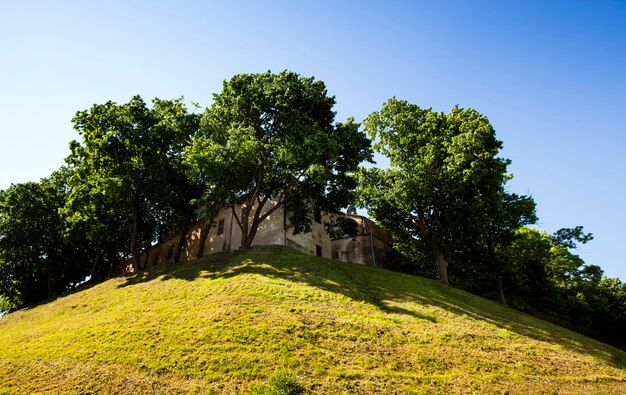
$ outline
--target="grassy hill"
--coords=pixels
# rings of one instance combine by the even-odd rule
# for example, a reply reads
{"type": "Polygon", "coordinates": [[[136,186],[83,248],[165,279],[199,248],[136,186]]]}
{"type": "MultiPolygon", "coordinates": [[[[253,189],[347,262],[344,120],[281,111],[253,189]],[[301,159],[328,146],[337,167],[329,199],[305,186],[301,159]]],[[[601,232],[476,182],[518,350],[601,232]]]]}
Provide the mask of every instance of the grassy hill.
{"type": "Polygon", "coordinates": [[[219,254],[138,277],[118,278],[50,302],[0,318],[0,393],[246,393],[263,385],[274,372],[293,375],[308,392],[321,393],[626,393],[626,353],[617,349],[467,293],[429,280],[379,269],[307,256],[281,246],[258,247],[247,253],[219,254]]]}

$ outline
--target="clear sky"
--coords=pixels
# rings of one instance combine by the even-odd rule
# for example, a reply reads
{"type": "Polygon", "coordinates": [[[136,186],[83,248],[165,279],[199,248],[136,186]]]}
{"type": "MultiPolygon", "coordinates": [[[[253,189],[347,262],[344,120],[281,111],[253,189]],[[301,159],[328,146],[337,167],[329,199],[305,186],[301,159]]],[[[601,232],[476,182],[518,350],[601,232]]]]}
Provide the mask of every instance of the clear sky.
{"type": "Polygon", "coordinates": [[[181,97],[208,106],[224,80],[238,73],[288,69],[325,81],[330,94],[336,95],[338,121],[351,116],[361,120],[392,96],[440,111],[448,111],[456,104],[477,109],[490,119],[504,145],[502,155],[512,160],[510,171],[516,176],[508,188],[513,192],[533,195],[538,205],[539,227],[551,233],[560,228],[581,225],[596,238],[578,251],[587,263],[600,265],[608,276],[626,279],[626,180],[626,2],[622,1],[337,1],[101,1],[22,1],[3,1],[0,14],[0,190],[14,183],[39,180],[63,164],[69,141],[78,137],[70,122],[75,112],[109,100],[125,102],[138,93],[145,99],[181,97]]]}

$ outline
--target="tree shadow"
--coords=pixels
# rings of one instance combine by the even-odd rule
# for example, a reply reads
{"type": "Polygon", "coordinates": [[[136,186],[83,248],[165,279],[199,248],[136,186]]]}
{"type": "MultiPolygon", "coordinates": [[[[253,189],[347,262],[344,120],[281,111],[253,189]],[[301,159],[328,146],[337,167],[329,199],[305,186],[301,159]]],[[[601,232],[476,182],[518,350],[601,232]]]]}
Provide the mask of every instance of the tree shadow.
{"type": "Polygon", "coordinates": [[[178,263],[166,263],[152,268],[148,271],[144,271],[133,274],[128,274],[121,276],[127,278],[124,282],[118,285],[117,288],[123,288],[153,281],[160,278],[161,281],[176,278],[191,281],[197,278],[201,277],[201,272],[209,270],[221,270],[229,266],[240,256],[244,253],[240,251],[234,251],[232,252],[222,252],[209,255],[190,262],[188,261],[182,261],[178,263]]]}
{"type": "Polygon", "coordinates": [[[88,281],[86,281],[76,287],[54,296],[20,308],[4,314],[0,313],[0,318],[5,317],[17,312],[24,312],[32,310],[41,306],[44,306],[54,302],[67,296],[85,291],[99,284],[88,281]]]}
{"type": "Polygon", "coordinates": [[[397,290],[401,292],[405,291],[405,297],[414,300],[424,306],[431,306],[441,308],[460,316],[489,323],[499,328],[507,330],[520,336],[561,346],[561,347],[598,358],[608,363],[615,368],[626,369],[626,352],[610,345],[584,335],[514,309],[469,293],[461,290],[439,284],[435,280],[421,279],[423,281],[431,281],[435,283],[418,294],[407,290],[397,290]],[[592,349],[589,343],[595,343],[592,349]]]}
{"type": "Polygon", "coordinates": [[[126,287],[155,280],[162,281],[173,279],[193,281],[199,278],[216,279],[226,279],[247,274],[254,274],[271,278],[278,278],[300,283],[349,298],[355,301],[368,304],[387,313],[406,315],[436,323],[437,315],[428,313],[428,307],[436,307],[460,316],[487,322],[521,336],[558,345],[577,352],[600,358],[618,369],[626,369],[626,353],[609,345],[572,332],[566,329],[461,290],[445,286],[434,280],[392,272],[384,269],[310,256],[283,246],[258,246],[247,252],[238,251],[212,254],[197,261],[159,267],[152,272],[139,274],[128,278],[117,287],[126,287]],[[416,301],[425,312],[406,309],[391,303],[416,301]],[[596,343],[593,349],[588,343],[596,343]]]}
{"type": "Polygon", "coordinates": [[[306,284],[333,293],[343,295],[355,301],[369,304],[387,313],[403,314],[430,321],[437,322],[433,316],[391,305],[384,301],[394,298],[380,286],[374,288],[366,279],[359,281],[364,278],[360,273],[364,266],[325,259],[310,256],[286,247],[278,246],[258,246],[245,253],[241,251],[211,254],[193,262],[160,267],[153,271],[141,273],[128,278],[123,284],[117,286],[121,288],[156,280],[165,281],[173,278],[192,281],[198,278],[217,279],[226,279],[247,274],[254,274],[271,278],[278,278],[306,284]],[[336,270],[334,265],[353,270],[336,270]],[[333,267],[329,267],[329,262],[333,267]]]}

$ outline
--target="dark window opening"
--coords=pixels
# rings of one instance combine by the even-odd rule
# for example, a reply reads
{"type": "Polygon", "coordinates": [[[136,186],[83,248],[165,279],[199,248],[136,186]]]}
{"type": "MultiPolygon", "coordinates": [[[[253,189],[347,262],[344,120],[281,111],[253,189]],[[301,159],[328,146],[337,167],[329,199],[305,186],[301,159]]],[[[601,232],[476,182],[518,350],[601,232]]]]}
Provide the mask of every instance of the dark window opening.
{"type": "Polygon", "coordinates": [[[321,210],[318,208],[317,207],[314,211],[314,218],[315,222],[320,223],[321,223],[321,210]]]}
{"type": "Polygon", "coordinates": [[[174,247],[173,245],[169,245],[167,256],[167,259],[165,260],[169,261],[173,257],[174,247]]]}
{"type": "Polygon", "coordinates": [[[320,245],[316,245],[316,256],[322,256],[322,247],[320,245]]]}
{"type": "Polygon", "coordinates": [[[225,221],[226,220],[222,219],[218,221],[217,234],[218,236],[223,234],[224,232],[224,225],[225,221]]]}
{"type": "Polygon", "coordinates": [[[333,259],[339,259],[339,253],[338,251],[334,251],[332,255],[333,255],[333,259]]]}

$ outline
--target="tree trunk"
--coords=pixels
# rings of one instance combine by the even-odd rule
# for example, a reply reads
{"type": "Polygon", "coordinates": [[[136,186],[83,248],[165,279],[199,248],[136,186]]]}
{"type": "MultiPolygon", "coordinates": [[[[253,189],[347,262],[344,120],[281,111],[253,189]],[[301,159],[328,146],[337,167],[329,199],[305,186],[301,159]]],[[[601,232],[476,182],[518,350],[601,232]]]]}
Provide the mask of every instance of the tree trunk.
{"type": "Polygon", "coordinates": [[[249,226],[249,216],[251,209],[251,207],[242,206],[240,222],[239,226],[240,226],[242,238],[241,241],[241,250],[245,251],[249,250],[252,241],[249,236],[248,232],[249,226]]]}
{"type": "Polygon", "coordinates": [[[447,270],[448,263],[446,259],[442,248],[441,247],[440,243],[434,242],[433,241],[432,245],[436,263],[438,268],[439,277],[441,284],[449,285],[447,270]]]}
{"type": "Polygon", "coordinates": [[[21,276],[21,282],[23,285],[23,291],[21,291],[21,300],[17,308],[29,306],[35,303],[40,301],[38,296],[34,294],[35,289],[32,285],[31,277],[26,273],[21,276]]]}
{"type": "Polygon", "coordinates": [[[192,206],[188,204],[187,210],[185,216],[185,220],[182,232],[177,244],[172,261],[173,263],[177,263],[180,261],[180,257],[184,249],[191,224],[192,219],[194,211],[192,206]]]}
{"type": "Polygon", "coordinates": [[[258,230],[259,225],[279,208],[284,206],[284,200],[275,202],[273,207],[269,208],[265,213],[261,214],[267,202],[270,201],[270,196],[266,195],[263,199],[258,199],[258,203],[254,211],[251,224],[248,223],[253,206],[251,204],[247,210],[242,209],[241,227],[242,233],[242,250],[249,250],[258,230]]]}
{"type": "Polygon", "coordinates": [[[207,222],[201,229],[200,237],[199,242],[199,247],[197,253],[197,258],[201,258],[203,255],[205,247],[206,241],[208,237],[212,224],[212,220],[210,221],[207,220],[207,222]]]}
{"type": "Polygon", "coordinates": [[[47,294],[47,299],[50,299],[53,295],[53,279],[52,270],[50,270],[48,271],[47,282],[47,289],[48,287],[47,294]]]}
{"type": "Polygon", "coordinates": [[[143,265],[141,266],[143,271],[145,269],[149,266],[148,265],[150,258],[150,251],[149,249],[145,252],[145,256],[143,264],[143,265]]]}
{"type": "Polygon", "coordinates": [[[494,245],[493,238],[488,236],[486,241],[489,259],[489,262],[491,267],[490,269],[492,273],[496,273],[497,278],[498,288],[499,300],[502,305],[508,306],[505,296],[503,284],[503,276],[501,272],[503,268],[498,266],[497,262],[498,263],[495,251],[494,245]],[[501,274],[497,274],[499,272],[501,274]]]}
{"type": "Polygon", "coordinates": [[[258,229],[258,224],[253,223],[248,234],[245,237],[245,239],[242,239],[242,248],[245,252],[251,248],[251,244],[253,241],[258,229]]]}
{"type": "Polygon", "coordinates": [[[242,238],[241,245],[241,249],[245,251],[249,250],[257,229],[259,221],[258,221],[260,213],[269,196],[266,196],[262,201],[259,196],[263,182],[263,178],[265,171],[265,167],[268,157],[267,153],[262,159],[260,166],[257,170],[255,178],[256,180],[256,184],[253,192],[246,203],[242,205],[241,214],[239,225],[241,229],[242,238]],[[250,215],[253,209],[255,204],[258,204],[254,212],[254,218],[251,225],[250,233],[248,232],[250,215]]]}
{"type": "Polygon", "coordinates": [[[506,300],[503,285],[503,281],[502,277],[499,277],[498,279],[499,299],[501,304],[507,306],[509,305],[507,303],[506,300]]]}
{"type": "Polygon", "coordinates": [[[178,241],[172,260],[173,263],[177,263],[179,262],[186,243],[186,241],[190,225],[186,224],[183,229],[181,233],[181,235],[178,241]]]}
{"type": "Polygon", "coordinates": [[[133,222],[130,226],[130,247],[134,272],[137,273],[139,272],[141,267],[140,264],[140,260],[138,252],[138,245],[137,241],[138,235],[138,214],[136,210],[133,213],[133,222]]]}
{"type": "Polygon", "coordinates": [[[123,257],[118,260],[116,252],[109,252],[109,262],[110,260],[109,270],[106,277],[109,278],[123,274],[122,270],[125,268],[124,263],[127,257],[123,257]]]}
{"type": "Polygon", "coordinates": [[[98,283],[100,279],[96,277],[96,271],[98,268],[100,262],[101,256],[100,246],[99,246],[92,267],[89,283],[92,284],[98,283]]]}

